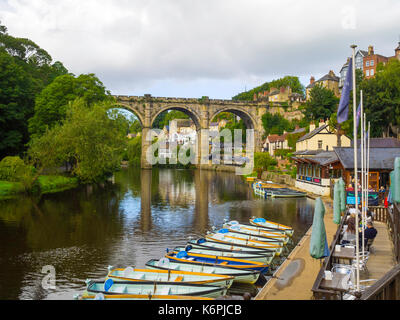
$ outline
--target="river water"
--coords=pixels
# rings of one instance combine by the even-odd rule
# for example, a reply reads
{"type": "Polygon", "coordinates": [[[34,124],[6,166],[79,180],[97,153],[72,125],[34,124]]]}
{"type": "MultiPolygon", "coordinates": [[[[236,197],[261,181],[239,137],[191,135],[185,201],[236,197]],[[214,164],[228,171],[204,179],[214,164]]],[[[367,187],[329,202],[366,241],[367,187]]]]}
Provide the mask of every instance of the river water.
{"type": "Polygon", "coordinates": [[[234,174],[195,170],[160,169],[144,170],[129,168],[116,173],[113,182],[80,188],[38,198],[20,197],[16,199],[0,201],[0,299],[72,299],[73,295],[84,291],[86,279],[105,279],[108,266],[121,267],[132,266],[143,267],[148,260],[162,258],[168,248],[184,245],[190,237],[200,237],[213,227],[221,227],[225,219],[236,220],[247,223],[252,216],[261,217],[294,227],[293,243],[287,248],[292,249],[312,224],[314,203],[311,199],[259,199],[242,178],[234,174]],[[48,270],[55,270],[56,289],[47,288],[41,284],[47,282],[48,270]]]}

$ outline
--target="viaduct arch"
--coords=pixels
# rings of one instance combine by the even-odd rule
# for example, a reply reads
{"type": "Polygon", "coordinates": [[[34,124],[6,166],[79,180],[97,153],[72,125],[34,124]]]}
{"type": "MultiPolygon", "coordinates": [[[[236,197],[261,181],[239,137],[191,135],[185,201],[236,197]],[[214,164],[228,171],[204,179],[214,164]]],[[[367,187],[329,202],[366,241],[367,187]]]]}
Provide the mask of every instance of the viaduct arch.
{"type": "MultiPolygon", "coordinates": [[[[268,103],[260,101],[240,101],[213,99],[206,97],[200,99],[190,98],[171,98],[153,97],[150,95],[142,96],[114,96],[116,100],[116,107],[123,108],[133,112],[138,118],[142,126],[142,153],[141,166],[145,169],[149,169],[153,166],[146,161],[146,152],[152,142],[147,142],[145,138],[152,127],[153,123],[159,114],[168,110],[178,110],[183,112],[189,116],[195,123],[199,138],[201,139],[201,133],[203,129],[209,129],[209,126],[214,117],[223,112],[229,112],[241,117],[248,129],[254,129],[254,135],[255,152],[260,151],[261,145],[261,139],[264,132],[261,119],[263,114],[267,113],[269,108],[268,103]]],[[[199,147],[197,158],[201,159],[201,151],[199,147]]]]}

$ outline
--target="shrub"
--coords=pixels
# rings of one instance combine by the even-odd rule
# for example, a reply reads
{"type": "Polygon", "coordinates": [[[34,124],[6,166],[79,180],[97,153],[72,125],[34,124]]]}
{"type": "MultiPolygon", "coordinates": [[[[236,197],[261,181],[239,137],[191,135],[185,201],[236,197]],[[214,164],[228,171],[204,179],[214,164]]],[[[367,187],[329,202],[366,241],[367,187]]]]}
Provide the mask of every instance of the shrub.
{"type": "Polygon", "coordinates": [[[263,170],[261,171],[266,171],[270,167],[276,166],[278,164],[276,160],[269,155],[269,153],[264,153],[258,152],[254,154],[254,167],[256,171],[263,170]]]}
{"type": "Polygon", "coordinates": [[[141,166],[142,138],[141,136],[137,136],[129,141],[127,147],[127,157],[131,166],[141,166]]]}
{"type": "Polygon", "coordinates": [[[26,178],[26,177],[30,177],[34,175],[35,169],[34,168],[25,164],[23,160],[18,157],[9,157],[4,157],[0,164],[0,180],[14,182],[20,182],[26,178]]]}

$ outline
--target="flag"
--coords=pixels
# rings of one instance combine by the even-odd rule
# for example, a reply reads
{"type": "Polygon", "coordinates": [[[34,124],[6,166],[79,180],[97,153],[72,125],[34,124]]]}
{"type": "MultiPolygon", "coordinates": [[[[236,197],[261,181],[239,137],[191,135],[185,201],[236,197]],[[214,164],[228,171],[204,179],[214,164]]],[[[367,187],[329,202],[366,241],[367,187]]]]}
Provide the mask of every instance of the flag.
{"type": "Polygon", "coordinates": [[[352,90],[353,82],[353,62],[351,57],[350,59],[345,82],[343,87],[340,101],[337,116],[337,123],[341,123],[347,120],[348,118],[349,109],[350,91],[352,90]]]}
{"type": "Polygon", "coordinates": [[[356,118],[356,130],[358,133],[359,121],[360,123],[361,109],[361,101],[357,109],[356,118]]]}

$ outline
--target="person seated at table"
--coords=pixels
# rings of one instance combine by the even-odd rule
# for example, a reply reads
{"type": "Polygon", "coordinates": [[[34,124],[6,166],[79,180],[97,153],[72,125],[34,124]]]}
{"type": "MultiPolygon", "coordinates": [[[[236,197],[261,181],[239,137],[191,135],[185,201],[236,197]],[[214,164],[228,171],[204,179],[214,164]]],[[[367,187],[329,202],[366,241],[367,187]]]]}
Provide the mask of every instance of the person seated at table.
{"type": "MultiPolygon", "coordinates": [[[[377,231],[374,227],[372,222],[367,222],[367,226],[365,230],[364,231],[364,245],[367,246],[368,240],[372,240],[376,237],[378,232],[377,231]]],[[[359,235],[360,239],[362,239],[362,232],[360,232],[359,235]]],[[[360,244],[361,246],[361,242],[360,240],[360,244]]]]}
{"type": "Polygon", "coordinates": [[[354,216],[351,216],[347,221],[347,225],[344,226],[344,230],[341,244],[346,244],[350,243],[355,240],[356,235],[355,220],[354,216]]]}

